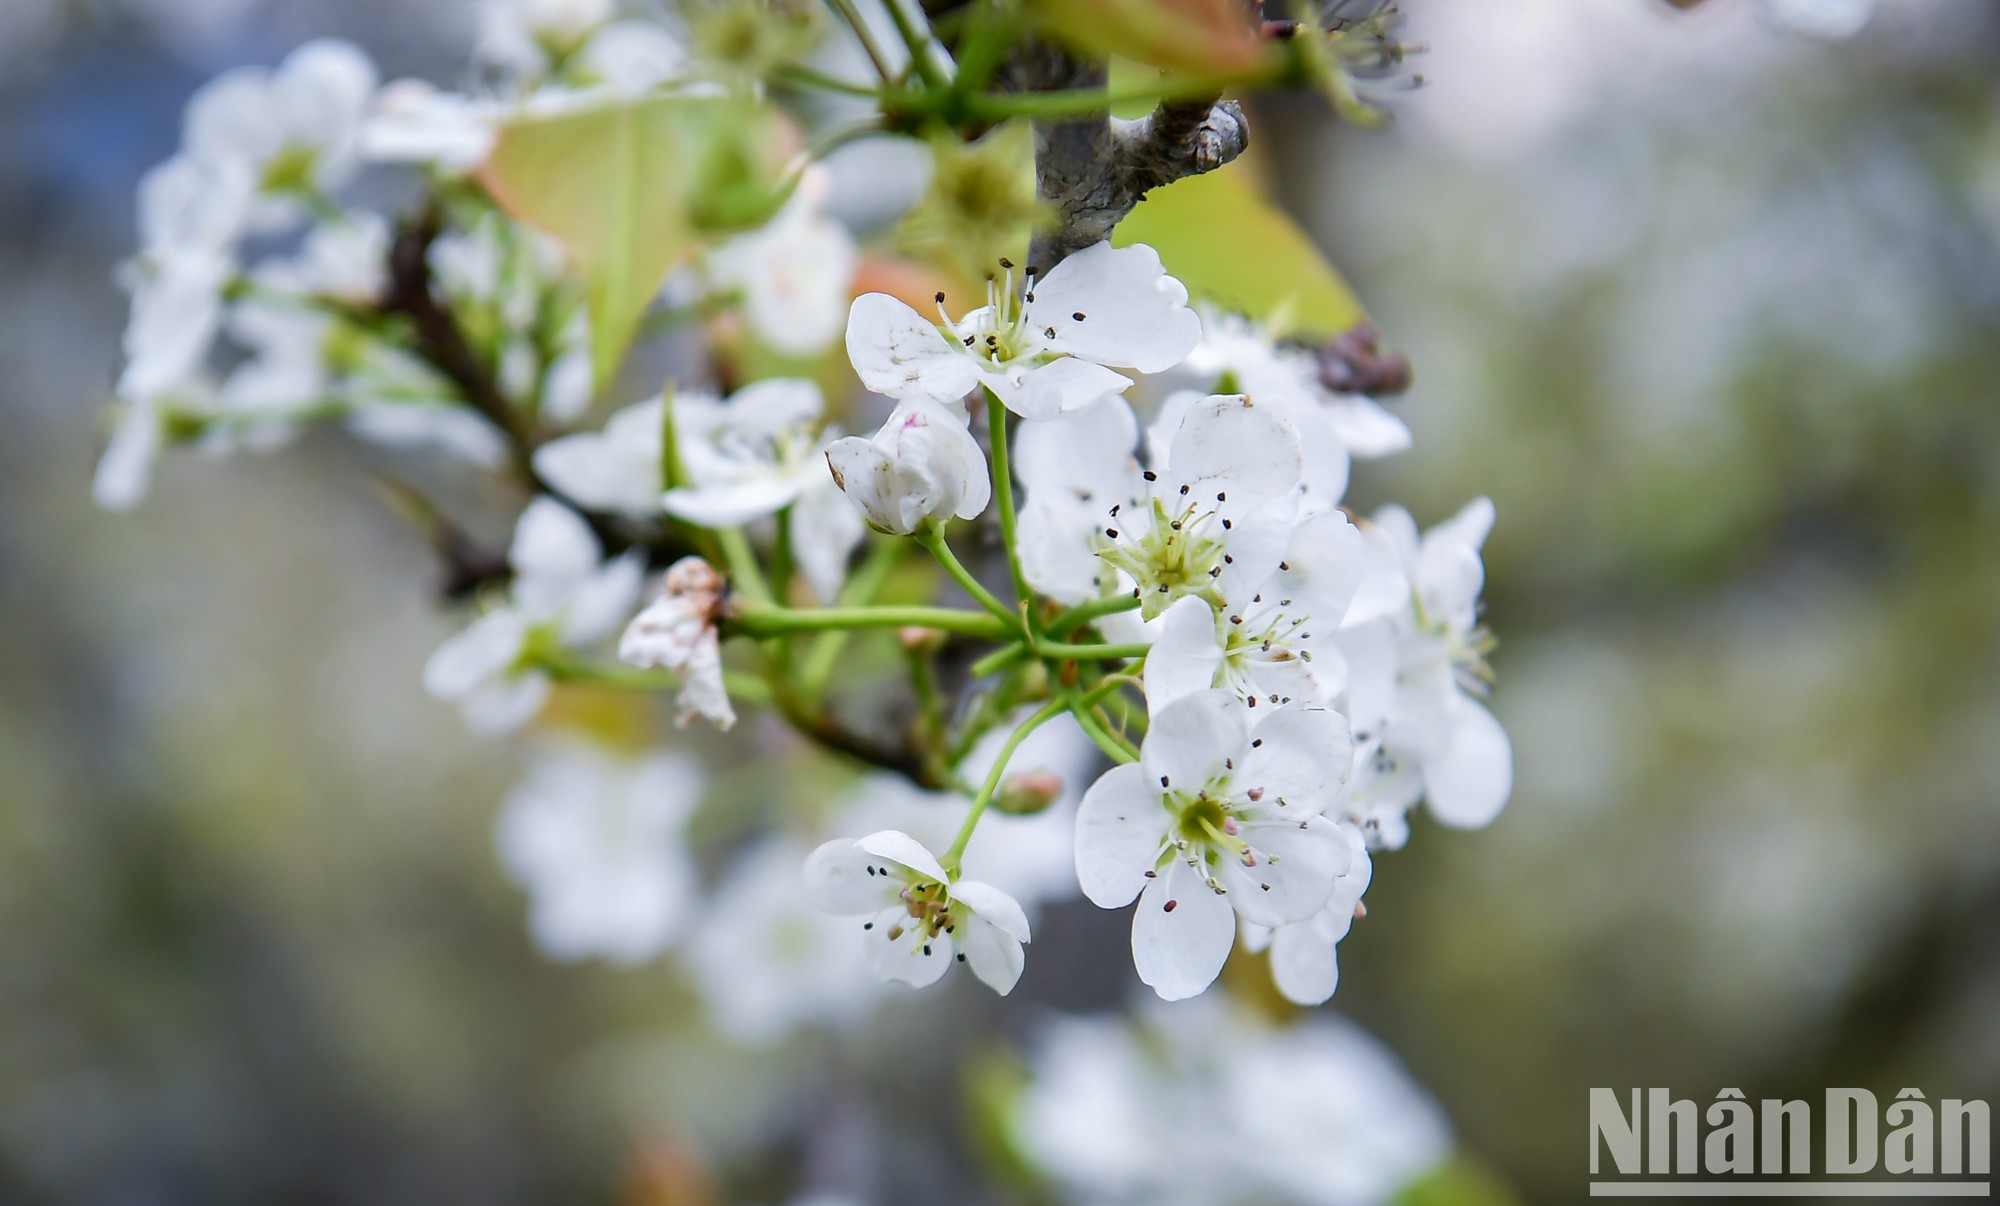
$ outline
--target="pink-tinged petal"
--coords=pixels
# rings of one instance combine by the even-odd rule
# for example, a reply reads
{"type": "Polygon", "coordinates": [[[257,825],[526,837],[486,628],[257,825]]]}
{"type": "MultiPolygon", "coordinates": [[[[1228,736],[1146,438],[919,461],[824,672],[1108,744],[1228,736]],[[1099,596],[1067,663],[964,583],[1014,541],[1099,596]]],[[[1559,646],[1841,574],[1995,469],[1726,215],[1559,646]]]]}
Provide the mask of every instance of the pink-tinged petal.
{"type": "Polygon", "coordinates": [[[1166,705],[1185,696],[1212,688],[1224,655],[1218,632],[1218,618],[1207,600],[1190,595],[1177,601],[1162,614],[1157,636],[1146,659],[1144,675],[1145,692],[1149,710],[1157,712],[1166,705]]]}
{"type": "Polygon", "coordinates": [[[1308,815],[1326,812],[1341,802],[1352,765],[1352,741],[1347,720],[1341,713],[1315,704],[1295,703],[1261,713],[1251,732],[1252,747],[1240,762],[1231,791],[1258,790],[1260,798],[1254,807],[1259,814],[1301,820],[1308,815]]]}
{"type": "Polygon", "coordinates": [[[1134,915],[1132,941],[1135,967],[1141,980],[1165,1000],[1180,1000],[1199,995],[1216,979],[1233,946],[1236,928],[1233,912],[1225,897],[1216,894],[1192,869],[1178,859],[1142,892],[1134,915]]]}
{"type": "Polygon", "coordinates": [[[880,859],[863,850],[852,840],[838,839],[821,845],[806,859],[803,875],[807,898],[817,909],[835,915],[856,915],[874,913],[893,902],[902,885],[900,880],[879,873],[880,859]]]}
{"type": "Polygon", "coordinates": [[[1244,706],[1230,694],[1216,689],[1185,696],[1154,713],[1142,749],[1141,765],[1149,787],[1193,793],[1228,773],[1228,763],[1243,758],[1250,740],[1244,706]]]}
{"type": "Polygon", "coordinates": [[[853,301],[846,332],[846,348],[857,375],[869,390],[901,400],[920,398],[949,401],[961,398],[979,382],[978,363],[948,339],[934,323],[901,301],[886,294],[867,293],[853,301]]]}
{"type": "Polygon", "coordinates": [[[1077,811],[1074,855],[1079,882],[1085,896],[1101,907],[1114,908],[1128,904],[1147,883],[1146,872],[1152,870],[1161,850],[1170,818],[1159,793],[1140,766],[1127,764],[1107,770],[1086,792],[1077,811]]]}
{"type": "Polygon", "coordinates": [[[1456,721],[1442,755],[1424,764],[1425,798],[1430,811],[1444,824],[1457,828],[1479,828],[1491,823],[1503,809],[1510,795],[1513,773],[1511,743],[1503,728],[1485,707],[1470,698],[1461,696],[1456,721]]]}
{"type": "Polygon", "coordinates": [[[959,921],[956,928],[966,962],[976,977],[1000,995],[1007,995],[1017,984],[1024,969],[1025,957],[1021,940],[980,916],[975,915],[959,921]]]}
{"type": "Polygon", "coordinates": [[[942,883],[948,879],[945,871],[931,852],[915,839],[898,830],[882,830],[856,840],[856,846],[866,852],[899,864],[925,878],[942,883]]]}

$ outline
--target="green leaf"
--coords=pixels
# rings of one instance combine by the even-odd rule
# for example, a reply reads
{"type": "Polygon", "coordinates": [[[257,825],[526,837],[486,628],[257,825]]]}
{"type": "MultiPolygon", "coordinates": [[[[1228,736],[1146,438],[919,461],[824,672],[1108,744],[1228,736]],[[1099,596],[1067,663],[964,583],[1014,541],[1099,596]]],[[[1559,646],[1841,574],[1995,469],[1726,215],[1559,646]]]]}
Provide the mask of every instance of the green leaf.
{"type": "Polygon", "coordinates": [[[481,177],[487,189],[508,213],[558,239],[585,286],[591,324],[591,355],[595,378],[601,386],[615,371],[639,321],[670,270],[702,233],[742,228],[764,222],[783,199],[778,189],[779,149],[768,117],[722,97],[658,95],[545,116],[525,117],[506,124],[481,177]]]}
{"type": "Polygon", "coordinates": [[[1167,270],[1186,285],[1193,296],[1256,318],[1277,320],[1287,333],[1332,339],[1364,321],[1367,314],[1345,280],[1312,240],[1256,187],[1247,171],[1226,167],[1154,190],[1118,225],[1112,241],[1120,246],[1143,242],[1157,249],[1167,270]]]}

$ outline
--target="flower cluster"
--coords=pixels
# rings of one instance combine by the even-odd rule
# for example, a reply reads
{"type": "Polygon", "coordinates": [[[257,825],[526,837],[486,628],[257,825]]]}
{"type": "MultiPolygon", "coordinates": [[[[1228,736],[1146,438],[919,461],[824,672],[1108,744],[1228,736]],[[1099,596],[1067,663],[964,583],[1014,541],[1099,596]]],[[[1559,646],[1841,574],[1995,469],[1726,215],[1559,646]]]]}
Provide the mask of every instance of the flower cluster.
{"type": "MultiPolygon", "coordinates": [[[[741,1044],[774,1043],[804,1025],[843,1026],[884,1007],[884,981],[922,989],[959,964],[1000,995],[1033,977],[1028,952],[1046,904],[1080,894],[1104,909],[1128,909],[1136,978],[1170,1001],[1204,994],[1234,951],[1263,952],[1285,997],[1324,1002],[1377,857],[1409,840],[1414,808],[1461,828],[1493,821],[1512,787],[1509,740],[1483,701],[1490,686],[1481,551],[1495,514],[1483,498],[1427,532],[1394,505],[1363,515],[1346,504],[1351,462],[1405,451],[1412,433],[1376,400],[1332,387],[1312,352],[1271,324],[1192,296],[1165,244],[1097,242],[1041,265],[999,257],[971,300],[953,268],[902,260],[842,217],[838,197],[882,182],[839,179],[824,150],[855,134],[777,107],[772,94],[824,84],[808,35],[754,2],[707,6],[678,31],[617,16],[608,0],[510,0],[487,7],[475,92],[379,80],[356,47],[316,41],[275,67],[228,73],[189,103],[181,152],[143,182],[118,420],[95,479],[104,506],[135,505],[164,446],[267,451],[320,424],[395,450],[385,490],[442,556],[465,620],[422,668],[422,685],[484,736],[524,733],[530,763],[498,819],[500,864],[528,892],[531,935],[553,958],[638,963],[675,951],[718,1029],[741,1044]],[[683,146],[702,185],[678,200],[657,281],[632,282],[646,224],[553,221],[501,178],[553,143],[549,171],[584,173],[582,143],[639,152],[636,131],[683,146]],[[359,172],[405,173],[422,199],[393,215],[343,202],[359,172]],[[510,497],[511,541],[488,547],[508,519],[457,520],[470,495],[510,497]],[[769,147],[802,147],[774,177],[752,169],[769,147]],[[678,727],[648,723],[666,693],[678,727]]],[[[1270,1039],[1238,1053],[1225,1091],[1265,1109],[1289,1062],[1367,1062],[1330,1030],[1270,1039]]],[[[564,180],[556,200],[576,206],[621,186],[631,207],[663,204],[622,161],[602,180],[564,180]]],[[[912,29],[903,103],[914,104],[937,49],[912,29]]],[[[1243,1157],[1282,1189],[1314,1175],[1262,1157],[1249,1125],[1243,1157]]],[[[951,161],[983,153],[929,132],[920,145],[951,161]]],[[[994,139],[1027,148],[1020,123],[994,139]]],[[[1135,1146],[1174,1133],[1139,1126],[1135,1146]]]]}

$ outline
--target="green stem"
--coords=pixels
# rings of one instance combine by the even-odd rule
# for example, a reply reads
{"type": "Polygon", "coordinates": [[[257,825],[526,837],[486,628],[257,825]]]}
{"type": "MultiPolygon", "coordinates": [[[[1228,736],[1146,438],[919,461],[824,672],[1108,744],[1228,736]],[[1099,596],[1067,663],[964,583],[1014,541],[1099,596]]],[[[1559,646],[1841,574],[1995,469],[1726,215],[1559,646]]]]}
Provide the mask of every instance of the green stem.
{"type": "Polygon", "coordinates": [[[762,639],[800,632],[848,630],[889,627],[915,627],[1001,640],[1013,635],[1012,629],[983,613],[949,608],[912,605],[875,606],[847,608],[794,609],[765,604],[743,606],[725,623],[732,634],[762,639]]]}
{"type": "Polygon", "coordinates": [[[1068,709],[1084,732],[1098,748],[1114,761],[1122,764],[1139,761],[1138,751],[1103,727],[1096,715],[1095,707],[1086,702],[1086,698],[1068,691],[1060,701],[1068,709]]]}
{"type": "Polygon", "coordinates": [[[1046,636],[1061,637],[1103,616],[1138,609],[1143,601],[1135,594],[1125,594],[1090,600],[1072,607],[1059,614],[1045,628],[1046,636]]]}
{"type": "Polygon", "coordinates": [[[761,602],[770,602],[773,597],[745,533],[740,527],[721,527],[713,530],[723,552],[730,572],[741,592],[761,602]]]}
{"type": "Polygon", "coordinates": [[[987,655],[972,663],[968,672],[974,678],[984,677],[1017,664],[1028,659],[1031,655],[1028,647],[1024,644],[1017,642],[987,655]]]}
{"type": "Polygon", "coordinates": [[[947,83],[930,56],[932,42],[919,31],[897,0],[886,0],[883,6],[888,12],[910,54],[912,66],[929,89],[943,89],[947,83]]]}
{"type": "MultiPolygon", "coordinates": [[[[649,692],[672,690],[679,687],[680,677],[672,671],[589,661],[564,655],[544,655],[533,664],[556,681],[649,692]]],[[[762,679],[738,671],[724,670],[725,687],[732,698],[767,704],[772,699],[769,689],[762,679]]]]}
{"type": "Polygon", "coordinates": [[[1151,644],[1066,644],[1058,642],[1037,641],[1034,650],[1038,656],[1064,660],[1098,660],[1143,658],[1150,650],[1151,644]]]}
{"type": "Polygon", "coordinates": [[[878,86],[862,85],[838,79],[801,65],[794,65],[779,67],[776,78],[781,82],[808,89],[816,89],[859,98],[876,98],[882,95],[883,89],[878,86]]]}
{"type": "Polygon", "coordinates": [[[843,19],[855,36],[880,77],[886,82],[893,80],[893,74],[885,54],[875,40],[872,33],[851,0],[827,0],[828,5],[843,19]]]}
{"type": "Polygon", "coordinates": [[[986,610],[1006,624],[1011,632],[1019,628],[1021,622],[1015,612],[997,598],[966,569],[953,553],[945,539],[941,527],[934,527],[916,535],[915,539],[927,549],[953,579],[986,610]]]}
{"type": "Polygon", "coordinates": [[[971,810],[941,861],[948,870],[956,870],[979,821],[1003,779],[1011,758],[1025,738],[1044,723],[1069,708],[1069,700],[1059,698],[1051,701],[1023,722],[1009,737],[997,756],[973,802],[971,810]]]}
{"type": "MultiPolygon", "coordinates": [[[[842,607],[873,604],[896,565],[905,546],[899,540],[878,540],[845,585],[838,602],[842,607]]],[[[852,629],[835,629],[822,634],[808,652],[802,672],[802,685],[809,697],[818,701],[822,696],[852,629]]]]}
{"type": "Polygon", "coordinates": [[[990,388],[983,387],[988,413],[991,468],[1003,543],[1013,581],[1017,601],[1023,609],[1022,622],[1031,635],[1037,630],[1031,602],[1033,598],[1020,557],[1016,532],[1018,522],[1012,488],[1007,439],[1006,409],[990,388]]]}

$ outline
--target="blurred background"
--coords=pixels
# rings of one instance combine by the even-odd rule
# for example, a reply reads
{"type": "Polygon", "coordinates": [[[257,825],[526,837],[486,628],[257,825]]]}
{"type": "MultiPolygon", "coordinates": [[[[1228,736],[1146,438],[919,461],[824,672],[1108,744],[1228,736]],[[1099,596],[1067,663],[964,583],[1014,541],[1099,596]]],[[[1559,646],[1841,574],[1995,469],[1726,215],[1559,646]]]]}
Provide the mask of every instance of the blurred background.
{"type": "MultiPolygon", "coordinates": [[[[1398,121],[1381,133],[1338,127],[1316,102],[1265,103],[1253,127],[1282,199],[1343,265],[1417,382],[1395,405],[1417,432],[1413,453],[1360,467],[1352,502],[1406,501],[1427,523],[1488,492],[1501,518],[1488,548],[1489,622],[1502,637],[1494,708],[1516,743],[1515,798],[1490,832],[1455,834],[1423,821],[1408,850],[1379,859],[1367,917],[1344,945],[1337,1007],[1384,1039],[1451,1114],[1464,1150],[1522,1202],[1580,1197],[1588,1086],[1668,1085],[1684,1096],[1814,1094],[1828,1084],[2000,1097],[2000,71],[2000,11],[1986,4],[1886,0],[1855,39],[1820,43],[1767,28],[1746,0],[1714,0],[1689,13],[1641,0],[1406,0],[1426,87],[1395,99],[1398,121]]],[[[472,22],[464,5],[392,0],[9,0],[0,6],[0,1008],[0,1201],[103,1203],[677,1201],[710,1176],[781,1201],[804,1169],[860,1160],[896,1196],[958,1185],[975,1153],[950,1136],[959,1050],[890,1061],[866,1038],[804,1038],[753,1060],[706,1035],[670,960],[636,970],[551,964],[535,952],[489,836],[517,754],[476,740],[417,684],[422,659],[448,631],[428,554],[326,433],[269,458],[169,457],[149,505],[127,518],[95,513],[87,490],[125,313],[112,269],[131,247],[135,181],[175,147],[181,103],[206,77],[326,33],[353,37],[394,76],[457,80],[472,22]]],[[[1019,1008],[1115,1006],[1127,988],[1122,917],[1079,904],[1049,918],[1019,1008]]],[[[935,991],[1001,1033],[1022,1024],[963,976],[935,991]]]]}

